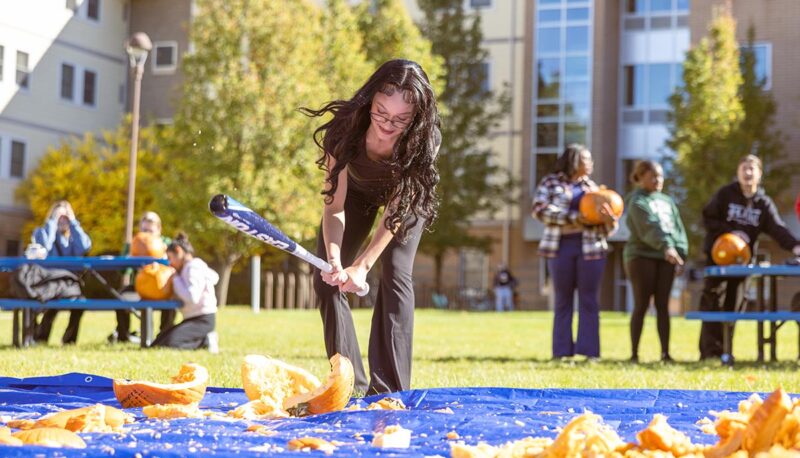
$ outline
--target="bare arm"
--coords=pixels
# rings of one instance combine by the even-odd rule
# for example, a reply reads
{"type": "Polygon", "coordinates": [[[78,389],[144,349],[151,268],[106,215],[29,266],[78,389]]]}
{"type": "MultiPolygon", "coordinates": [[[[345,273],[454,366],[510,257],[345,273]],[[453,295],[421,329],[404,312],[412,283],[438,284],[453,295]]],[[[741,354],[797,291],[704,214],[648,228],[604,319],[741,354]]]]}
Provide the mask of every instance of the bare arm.
{"type": "Polygon", "coordinates": [[[395,235],[387,228],[385,223],[388,218],[390,205],[386,205],[383,214],[374,234],[367,247],[356,259],[353,264],[345,269],[349,279],[341,286],[341,290],[345,292],[356,292],[362,290],[366,282],[366,277],[368,273],[395,235]]]}
{"type": "MultiPolygon", "coordinates": [[[[347,166],[339,172],[338,179],[338,186],[331,202],[325,204],[323,211],[322,222],[322,230],[328,261],[332,266],[333,270],[330,274],[322,273],[322,277],[325,282],[334,286],[340,285],[342,276],[341,250],[341,246],[345,225],[345,217],[344,204],[347,192],[347,166]]],[[[337,162],[334,158],[329,157],[328,164],[328,175],[337,162]]],[[[330,185],[326,178],[326,190],[330,189],[330,185]]]]}

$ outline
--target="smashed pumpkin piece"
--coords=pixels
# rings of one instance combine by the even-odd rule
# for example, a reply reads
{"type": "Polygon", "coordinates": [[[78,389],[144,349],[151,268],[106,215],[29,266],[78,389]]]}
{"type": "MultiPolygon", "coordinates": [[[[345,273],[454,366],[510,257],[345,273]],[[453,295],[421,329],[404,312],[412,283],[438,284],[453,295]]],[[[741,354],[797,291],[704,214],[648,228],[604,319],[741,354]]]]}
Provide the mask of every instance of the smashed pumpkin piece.
{"type": "Polygon", "coordinates": [[[43,428],[36,428],[17,432],[12,435],[27,445],[37,445],[53,447],[86,448],[86,443],[75,433],[65,429],[49,427],[43,428]]]}
{"type": "Polygon", "coordinates": [[[791,400],[787,394],[782,388],[777,388],[753,414],[748,423],[742,443],[742,448],[752,454],[769,450],[782,423],[787,414],[792,410],[792,404],[791,400]]]}
{"type": "Polygon", "coordinates": [[[146,406],[142,409],[144,415],[149,418],[166,419],[191,418],[202,418],[203,414],[200,410],[197,403],[190,404],[161,404],[146,406]]]}
{"type": "Polygon", "coordinates": [[[411,430],[406,429],[399,425],[392,425],[384,428],[384,431],[376,432],[371,443],[373,447],[386,448],[407,448],[410,446],[411,430]]]}
{"type": "Polygon", "coordinates": [[[333,452],[336,448],[332,443],[324,439],[313,437],[302,437],[300,438],[293,439],[288,442],[288,450],[293,451],[302,451],[317,450],[329,453],[333,452]]]}
{"type": "Polygon", "coordinates": [[[245,392],[252,402],[239,407],[228,414],[235,417],[255,419],[280,417],[289,415],[300,416],[325,413],[344,409],[352,393],[354,382],[354,374],[351,361],[337,353],[330,359],[331,371],[324,384],[311,374],[304,370],[275,359],[257,355],[249,355],[245,357],[242,367],[242,381],[245,392]]]}
{"type": "Polygon", "coordinates": [[[282,405],[283,400],[294,395],[311,391],[320,385],[320,381],[312,374],[301,368],[291,365],[279,360],[260,355],[246,355],[241,368],[242,383],[245,393],[250,400],[272,400],[277,405],[282,405]]]}
{"type": "Polygon", "coordinates": [[[691,452],[696,448],[687,436],[671,427],[667,422],[667,416],[656,414],[646,429],[639,432],[636,437],[642,449],[658,450],[670,452],[675,456],[681,456],[691,452]]]}
{"type": "Polygon", "coordinates": [[[31,419],[17,419],[15,420],[10,420],[5,424],[10,428],[24,430],[31,429],[35,427],[36,421],[31,419]]]}
{"type": "Polygon", "coordinates": [[[251,425],[247,428],[246,432],[252,432],[264,436],[273,436],[277,435],[277,432],[264,425],[257,424],[251,425]]]}
{"type": "Polygon", "coordinates": [[[366,410],[405,410],[407,409],[402,400],[395,398],[390,397],[386,397],[378,401],[370,404],[366,407],[366,410]]]}
{"type": "Polygon", "coordinates": [[[23,444],[22,440],[12,436],[10,428],[6,427],[0,427],[0,445],[12,445],[17,446],[23,444]]]}
{"type": "Polygon", "coordinates": [[[113,381],[114,392],[119,402],[124,408],[141,407],[158,404],[186,404],[199,403],[204,397],[209,380],[208,371],[203,366],[193,363],[183,364],[177,375],[172,378],[173,384],[164,384],[141,381],[132,381],[117,379],[113,381]]]}
{"type": "Polygon", "coordinates": [[[110,432],[114,430],[118,430],[125,424],[134,423],[134,417],[114,407],[100,404],[76,409],[72,409],[49,414],[37,420],[33,426],[37,428],[42,427],[53,427],[67,429],[74,432],[110,432]]]}
{"type": "Polygon", "coordinates": [[[254,400],[239,406],[235,409],[228,412],[228,416],[241,419],[256,420],[282,418],[289,417],[288,413],[279,406],[267,403],[261,400],[254,400]]]}
{"type": "Polygon", "coordinates": [[[610,427],[602,422],[601,416],[588,412],[571,420],[548,449],[549,456],[598,456],[609,455],[618,449],[622,448],[626,445],[610,427]]]}
{"type": "Polygon", "coordinates": [[[354,369],[349,359],[339,354],[335,354],[330,360],[331,370],[325,382],[310,392],[297,394],[283,401],[283,406],[291,415],[300,416],[319,414],[342,410],[350,400],[354,387],[354,369]]]}

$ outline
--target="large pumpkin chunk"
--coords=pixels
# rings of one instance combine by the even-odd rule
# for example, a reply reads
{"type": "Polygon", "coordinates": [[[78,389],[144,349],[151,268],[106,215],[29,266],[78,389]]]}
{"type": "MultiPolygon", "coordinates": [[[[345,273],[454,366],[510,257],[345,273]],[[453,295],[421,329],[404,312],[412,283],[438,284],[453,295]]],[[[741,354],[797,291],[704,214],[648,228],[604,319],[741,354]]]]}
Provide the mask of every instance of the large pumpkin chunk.
{"type": "Polygon", "coordinates": [[[283,400],[294,395],[311,391],[321,384],[320,380],[312,374],[299,367],[293,366],[282,361],[260,355],[248,355],[244,359],[241,369],[243,388],[248,398],[252,400],[261,400],[268,404],[282,405],[283,400]]]}
{"type": "Polygon", "coordinates": [[[325,383],[309,393],[303,393],[290,397],[284,401],[284,408],[292,414],[300,416],[308,414],[318,414],[336,411],[344,408],[350,399],[354,388],[354,369],[349,359],[336,353],[330,360],[331,366],[331,371],[325,383]]]}
{"type": "Polygon", "coordinates": [[[284,416],[285,412],[299,416],[341,410],[347,404],[353,391],[354,375],[352,364],[346,357],[336,354],[330,359],[332,370],[324,384],[311,374],[303,369],[272,358],[256,355],[247,355],[242,366],[242,375],[243,387],[249,399],[254,401],[245,408],[232,412],[230,415],[261,418],[284,416]]]}
{"type": "Polygon", "coordinates": [[[16,432],[12,437],[22,440],[23,444],[32,445],[38,445],[52,447],[86,448],[86,444],[80,436],[73,432],[65,429],[57,428],[48,427],[44,428],[38,428],[16,432]]]}
{"type": "Polygon", "coordinates": [[[189,363],[183,365],[171,384],[164,384],[141,381],[132,381],[115,379],[113,383],[113,389],[118,400],[124,408],[141,407],[158,404],[184,404],[199,403],[204,397],[209,380],[208,371],[204,367],[194,363],[189,363]]]}

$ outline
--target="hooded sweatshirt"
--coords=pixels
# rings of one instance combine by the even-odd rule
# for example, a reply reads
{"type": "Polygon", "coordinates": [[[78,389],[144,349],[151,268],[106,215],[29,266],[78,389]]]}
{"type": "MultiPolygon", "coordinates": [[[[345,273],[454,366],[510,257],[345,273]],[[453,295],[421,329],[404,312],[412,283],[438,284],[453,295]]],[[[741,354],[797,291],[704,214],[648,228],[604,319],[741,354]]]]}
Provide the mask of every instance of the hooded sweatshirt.
{"type": "Polygon", "coordinates": [[[709,203],[703,208],[703,222],[707,232],[704,242],[704,252],[709,255],[713,245],[718,236],[724,233],[735,231],[743,232],[750,239],[746,241],[752,250],[759,234],[765,232],[778,242],[783,249],[790,250],[795,246],[800,243],[786,227],[773,201],[760,187],[751,198],[745,197],[738,182],[734,182],[720,188],[714,195],[709,203]]]}
{"type": "Polygon", "coordinates": [[[627,196],[625,207],[627,218],[627,225],[630,231],[630,237],[624,248],[624,257],[625,261],[638,257],[654,258],[663,260],[665,250],[670,247],[674,248],[682,258],[686,258],[688,249],[688,242],[684,226],[678,209],[671,197],[660,192],[649,192],[638,188],[627,196]]]}
{"type": "Polygon", "coordinates": [[[173,276],[173,290],[175,294],[183,302],[183,306],[180,310],[185,320],[198,316],[217,313],[217,301],[214,286],[219,282],[219,275],[213,270],[201,259],[195,257],[185,264],[178,275],[173,276]]]}

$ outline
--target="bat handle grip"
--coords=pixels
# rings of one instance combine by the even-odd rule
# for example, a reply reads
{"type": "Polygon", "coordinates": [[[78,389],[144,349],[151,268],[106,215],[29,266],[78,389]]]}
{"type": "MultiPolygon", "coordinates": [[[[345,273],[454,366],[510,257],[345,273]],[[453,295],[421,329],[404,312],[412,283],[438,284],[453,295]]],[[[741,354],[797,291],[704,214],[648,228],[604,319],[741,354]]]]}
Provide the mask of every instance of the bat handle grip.
{"type": "MultiPolygon", "coordinates": [[[[356,291],[356,295],[360,297],[364,297],[365,296],[369,293],[370,289],[369,284],[365,282],[363,289],[356,291]]],[[[330,273],[333,269],[331,265],[323,261],[323,265],[319,268],[323,271],[327,273],[330,273]]]]}
{"type": "Polygon", "coordinates": [[[369,293],[370,288],[368,283],[365,283],[363,289],[356,291],[356,295],[360,297],[364,297],[365,296],[369,293]]]}

